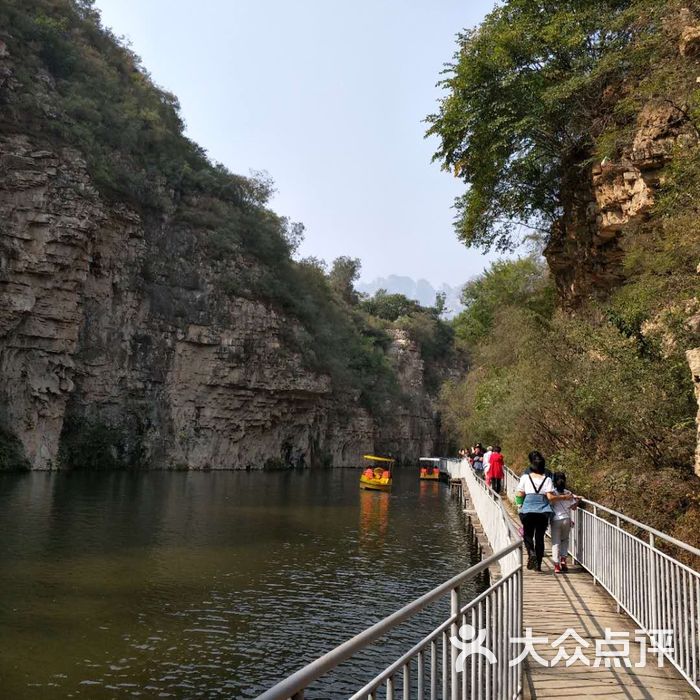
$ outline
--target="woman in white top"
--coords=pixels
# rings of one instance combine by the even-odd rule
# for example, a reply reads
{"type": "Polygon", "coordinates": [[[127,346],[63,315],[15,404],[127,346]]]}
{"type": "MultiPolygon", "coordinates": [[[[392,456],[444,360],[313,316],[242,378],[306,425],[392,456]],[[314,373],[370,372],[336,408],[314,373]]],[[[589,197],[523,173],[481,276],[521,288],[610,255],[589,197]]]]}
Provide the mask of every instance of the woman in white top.
{"type": "Polygon", "coordinates": [[[527,569],[541,571],[541,565],[544,554],[544,537],[551,517],[553,513],[552,503],[562,499],[562,495],[557,495],[551,478],[545,474],[545,460],[539,451],[533,451],[529,454],[530,468],[529,473],[524,474],[521,478],[517,488],[516,495],[523,501],[520,515],[524,530],[524,540],[528,553],[527,569]]]}

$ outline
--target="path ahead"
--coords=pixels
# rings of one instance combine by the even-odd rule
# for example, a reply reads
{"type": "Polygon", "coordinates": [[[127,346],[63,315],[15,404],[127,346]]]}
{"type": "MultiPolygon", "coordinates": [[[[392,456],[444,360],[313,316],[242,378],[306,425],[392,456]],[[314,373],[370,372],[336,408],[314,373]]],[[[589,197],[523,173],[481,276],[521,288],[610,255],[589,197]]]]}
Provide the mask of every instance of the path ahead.
{"type": "MultiPolygon", "coordinates": [[[[591,646],[581,649],[591,662],[590,668],[578,661],[567,668],[564,659],[554,666],[544,667],[529,657],[524,672],[525,698],[579,698],[649,700],[699,698],[687,682],[667,660],[662,668],[658,667],[656,655],[649,653],[645,668],[633,668],[640,658],[641,644],[635,641],[635,625],[625,613],[618,613],[614,601],[601,586],[594,585],[593,577],[578,565],[571,566],[568,574],[554,574],[551,558],[546,558],[542,573],[524,570],[524,596],[523,627],[532,629],[532,637],[548,637],[549,643],[535,644],[535,650],[550,663],[558,651],[550,645],[567,630],[572,629],[591,646]],[[596,640],[604,640],[606,627],[615,632],[628,632],[631,669],[624,666],[605,668],[603,660],[600,667],[594,669],[596,640]]],[[[576,642],[570,638],[563,645],[569,655],[574,653],[576,642]]],[[[551,554],[548,547],[546,557],[551,554]]]]}
{"type": "MultiPolygon", "coordinates": [[[[543,573],[525,570],[523,625],[532,628],[534,637],[548,637],[550,645],[535,645],[535,649],[547,660],[555,658],[556,650],[549,646],[569,627],[592,645],[584,650],[594,664],[595,652],[595,639],[604,639],[606,626],[615,632],[629,632],[631,664],[638,662],[640,655],[640,643],[634,643],[635,625],[626,614],[617,613],[615,603],[600,586],[595,586],[592,576],[579,567],[571,567],[568,574],[554,574],[550,559],[543,566],[543,573]]],[[[578,662],[567,668],[563,660],[553,667],[545,668],[529,658],[524,676],[525,698],[625,698],[630,699],[697,698],[696,693],[667,660],[664,668],[658,668],[656,656],[649,654],[645,668],[605,668],[603,664],[598,668],[588,667],[578,662]]],[[[577,643],[568,639],[564,646],[571,655],[577,643]]]]}

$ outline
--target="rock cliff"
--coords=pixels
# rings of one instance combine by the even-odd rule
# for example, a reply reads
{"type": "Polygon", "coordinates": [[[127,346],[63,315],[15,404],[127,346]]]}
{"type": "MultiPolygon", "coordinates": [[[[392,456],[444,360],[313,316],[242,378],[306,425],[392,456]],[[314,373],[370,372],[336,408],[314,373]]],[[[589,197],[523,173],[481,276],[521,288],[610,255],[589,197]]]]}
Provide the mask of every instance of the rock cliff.
{"type": "Polygon", "coordinates": [[[695,143],[697,138],[694,128],[678,107],[664,103],[649,103],[640,112],[632,145],[618,160],[606,159],[582,170],[577,167],[570,188],[575,191],[571,198],[573,212],[564,218],[568,224],[554,230],[545,254],[561,295],[567,304],[575,306],[590,296],[603,295],[623,281],[624,236],[633,226],[646,220],[652,210],[664,167],[671,160],[674,148],[695,143]]]}
{"type": "Polygon", "coordinates": [[[120,463],[195,468],[240,468],[270,465],[356,465],[362,453],[377,448],[411,459],[432,451],[436,435],[433,407],[424,390],[420,348],[399,332],[390,351],[404,392],[413,399],[378,422],[350,396],[335,396],[329,376],[307,370],[300,355],[287,346],[288,327],[296,322],[263,303],[216,294],[208,278],[212,271],[198,257],[195,240],[170,231],[167,219],[149,224],[127,207],[106,205],[95,190],[79,153],[70,149],[52,151],[23,135],[0,138],[0,215],[2,219],[2,274],[0,278],[0,365],[3,381],[0,387],[3,423],[20,439],[31,466],[43,469],[57,467],[62,432],[68,420],[82,426],[106,425],[116,436],[113,447],[120,463]]]}
{"type": "MultiPolygon", "coordinates": [[[[84,457],[96,468],[116,465],[189,468],[259,468],[267,466],[357,466],[364,451],[390,450],[406,461],[432,451],[437,436],[434,409],[424,387],[420,347],[399,336],[389,351],[407,399],[375,416],[359,403],[357,393],[335,387],[329,374],[311,368],[293,338],[303,331],[298,320],[267,301],[226,292],[218,282],[224,266],[228,276],[256,273],[251,257],[233,255],[224,262],[207,254],[203,232],[178,220],[176,197],[162,185],[171,204],[154,212],[102,196],[80,148],[56,140],[36,129],[23,130],[17,119],[4,119],[0,124],[0,433],[16,438],[29,465],[36,469],[60,468],[65,450],[70,449],[74,464],[84,457]]],[[[5,42],[0,44],[0,96],[5,104],[15,104],[30,91],[16,76],[16,66],[5,42]]],[[[50,111],[56,86],[49,74],[41,74],[42,109],[50,111]]]]}
{"type": "MultiPolygon", "coordinates": [[[[652,99],[644,105],[638,113],[632,142],[615,160],[607,158],[591,166],[577,169],[571,188],[574,193],[571,197],[573,212],[562,218],[569,223],[554,230],[545,254],[562,298],[569,307],[576,307],[590,297],[603,296],[624,281],[623,264],[628,237],[633,237],[637,226],[652,219],[658,191],[663,182],[665,169],[679,153],[697,145],[700,134],[688,111],[688,104],[652,99]]],[[[679,61],[696,58],[700,49],[700,26],[690,25],[681,29],[678,50],[679,61]]],[[[700,475],[700,347],[690,347],[686,353],[698,400],[698,443],[694,470],[700,475]]],[[[690,344],[700,343],[700,327],[695,316],[685,324],[690,330],[690,344]]],[[[693,310],[697,307],[699,297],[675,300],[693,310]]],[[[680,16],[687,21],[689,14],[685,13],[680,16]]]]}

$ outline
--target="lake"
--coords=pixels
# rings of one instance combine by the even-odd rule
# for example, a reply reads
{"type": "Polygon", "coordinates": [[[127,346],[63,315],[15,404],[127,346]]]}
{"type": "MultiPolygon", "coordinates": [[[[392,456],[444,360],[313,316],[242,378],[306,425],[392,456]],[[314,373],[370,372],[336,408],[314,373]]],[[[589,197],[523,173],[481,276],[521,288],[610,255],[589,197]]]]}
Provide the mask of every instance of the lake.
{"type": "MultiPolygon", "coordinates": [[[[391,494],[358,490],[359,469],[280,472],[92,472],[0,474],[0,696],[10,698],[251,698],[293,671],[477,561],[463,514],[443,483],[419,482],[416,468],[397,469],[391,494]]],[[[391,661],[447,613],[447,609],[431,609],[312,688],[306,698],[339,698],[391,661]]]]}

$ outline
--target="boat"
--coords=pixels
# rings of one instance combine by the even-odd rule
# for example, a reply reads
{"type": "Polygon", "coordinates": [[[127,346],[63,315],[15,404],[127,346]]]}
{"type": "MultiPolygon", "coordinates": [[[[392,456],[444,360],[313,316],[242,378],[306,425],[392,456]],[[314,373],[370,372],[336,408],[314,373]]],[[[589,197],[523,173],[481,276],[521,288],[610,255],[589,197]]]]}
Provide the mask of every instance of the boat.
{"type": "Polygon", "coordinates": [[[392,477],[390,468],[395,463],[394,459],[372,455],[363,455],[363,459],[368,461],[369,463],[363,471],[360,477],[360,488],[368,490],[383,491],[390,491],[392,484],[392,477]],[[370,466],[375,463],[380,463],[385,466],[370,466]]]}
{"type": "Polygon", "coordinates": [[[419,479],[422,480],[439,481],[440,476],[439,463],[440,462],[439,458],[426,458],[424,457],[419,460],[421,462],[419,479]]]}

